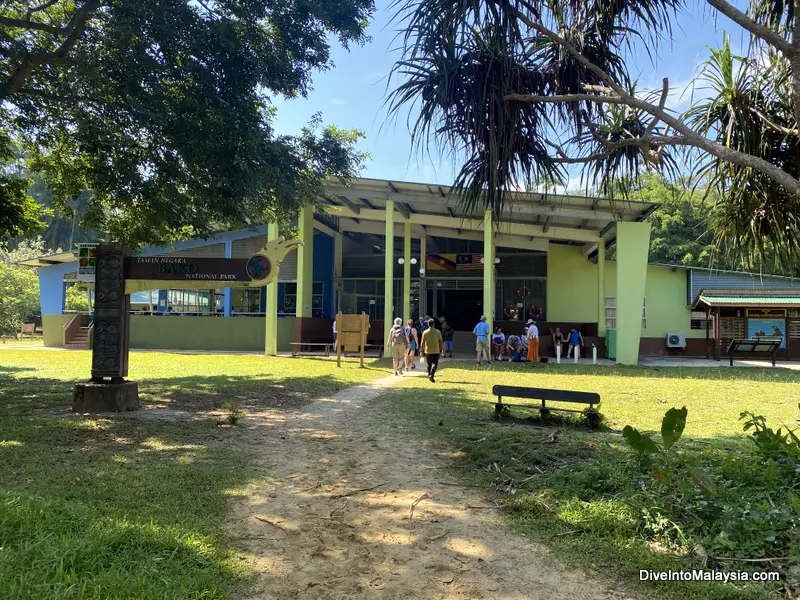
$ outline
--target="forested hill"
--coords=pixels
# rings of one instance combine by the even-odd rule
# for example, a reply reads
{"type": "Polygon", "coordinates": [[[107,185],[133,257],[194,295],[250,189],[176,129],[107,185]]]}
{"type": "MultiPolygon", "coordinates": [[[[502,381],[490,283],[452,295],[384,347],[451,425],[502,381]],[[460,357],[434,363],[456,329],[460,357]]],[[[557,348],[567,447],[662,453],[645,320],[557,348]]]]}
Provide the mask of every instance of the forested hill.
{"type": "MultiPolygon", "coordinates": [[[[648,218],[652,225],[649,257],[650,263],[658,263],[721,269],[750,271],[791,276],[800,276],[800,270],[783,265],[777,265],[771,252],[766,249],[764,259],[747,262],[738,257],[728,255],[717,248],[716,239],[719,228],[715,218],[715,199],[713,194],[706,198],[702,189],[696,189],[687,181],[670,182],[651,173],[641,177],[640,186],[632,195],[632,199],[657,203],[662,206],[648,218]]],[[[610,257],[615,256],[613,247],[609,252],[610,257]]]]}

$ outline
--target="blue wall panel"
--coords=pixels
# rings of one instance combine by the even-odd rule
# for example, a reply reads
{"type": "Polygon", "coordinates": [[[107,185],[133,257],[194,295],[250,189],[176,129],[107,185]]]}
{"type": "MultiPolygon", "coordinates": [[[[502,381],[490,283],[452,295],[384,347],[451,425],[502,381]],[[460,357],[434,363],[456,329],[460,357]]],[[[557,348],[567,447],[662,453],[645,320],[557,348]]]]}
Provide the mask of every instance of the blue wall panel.
{"type": "Polygon", "coordinates": [[[65,293],[66,285],[63,280],[63,276],[68,273],[77,271],[77,261],[65,263],[39,268],[38,273],[40,288],[41,314],[62,314],[64,309],[65,293]]]}
{"type": "Polygon", "coordinates": [[[333,257],[334,253],[334,242],[333,238],[319,231],[315,231],[314,239],[313,276],[314,282],[323,282],[323,318],[330,318],[333,316],[334,306],[333,257]]]}

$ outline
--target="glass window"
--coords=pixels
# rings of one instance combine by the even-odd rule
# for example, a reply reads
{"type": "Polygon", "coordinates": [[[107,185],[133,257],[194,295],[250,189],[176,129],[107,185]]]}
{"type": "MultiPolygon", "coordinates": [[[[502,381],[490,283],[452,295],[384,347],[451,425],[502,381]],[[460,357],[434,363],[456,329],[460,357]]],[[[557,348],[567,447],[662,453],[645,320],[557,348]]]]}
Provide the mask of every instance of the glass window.
{"type": "MultiPolygon", "coordinates": [[[[376,292],[376,280],[357,280],[355,283],[355,289],[356,293],[361,294],[370,294],[374,295],[376,292]]],[[[381,293],[383,290],[381,287],[381,293]]]]}
{"type": "MultiPolygon", "coordinates": [[[[324,282],[314,282],[312,286],[312,317],[319,318],[323,317],[324,291],[324,282]]],[[[279,311],[283,314],[296,314],[297,300],[297,286],[296,282],[288,283],[285,284],[284,303],[283,309],[279,311]]]]}
{"type": "MultiPolygon", "coordinates": [[[[605,306],[605,313],[606,329],[616,329],[616,297],[606,297],[605,306]]],[[[647,315],[646,298],[643,298],[643,305],[641,329],[646,329],[647,321],[647,315]]]]}
{"type": "Polygon", "coordinates": [[[232,291],[232,313],[254,314],[259,314],[261,311],[261,288],[234,288],[232,291]]]}
{"type": "Polygon", "coordinates": [[[606,297],[605,302],[605,325],[606,329],[616,329],[616,297],[606,297]]]}

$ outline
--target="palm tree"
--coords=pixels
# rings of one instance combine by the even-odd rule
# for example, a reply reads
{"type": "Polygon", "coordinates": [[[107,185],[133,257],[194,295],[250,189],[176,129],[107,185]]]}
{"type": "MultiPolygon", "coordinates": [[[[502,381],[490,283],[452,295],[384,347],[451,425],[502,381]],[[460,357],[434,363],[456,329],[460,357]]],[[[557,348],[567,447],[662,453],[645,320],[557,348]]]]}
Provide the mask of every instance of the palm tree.
{"type": "Polygon", "coordinates": [[[800,26],[796,43],[793,38],[795,19],[790,3],[754,0],[746,14],[725,0],[706,0],[709,5],[752,34],[750,57],[732,58],[727,41],[698,75],[711,89],[712,99],[699,101],[681,116],[666,108],[670,82],[665,78],[661,90],[640,90],[631,78],[624,56],[635,45],[654,53],[672,34],[671,25],[684,0],[415,0],[409,3],[397,0],[397,17],[403,28],[403,56],[393,69],[394,86],[387,101],[395,116],[407,110],[416,117],[409,123],[414,141],[421,146],[436,144],[455,155],[467,155],[455,183],[457,200],[468,209],[487,207],[500,214],[508,193],[542,179],[565,182],[570,169],[580,168],[589,186],[610,196],[624,194],[645,170],[673,177],[686,174],[685,164],[698,165],[695,179],[714,191],[721,225],[717,241],[727,250],[756,263],[769,247],[780,260],[797,260],[800,255],[796,228],[800,205],[800,174],[797,170],[800,104],[800,26]]]}

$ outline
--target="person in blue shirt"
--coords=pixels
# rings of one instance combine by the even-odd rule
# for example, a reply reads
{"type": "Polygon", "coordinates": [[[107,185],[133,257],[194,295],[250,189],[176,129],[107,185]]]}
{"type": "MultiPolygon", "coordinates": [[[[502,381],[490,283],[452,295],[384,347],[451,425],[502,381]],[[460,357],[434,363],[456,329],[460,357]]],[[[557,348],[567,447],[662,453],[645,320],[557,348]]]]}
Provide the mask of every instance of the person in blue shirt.
{"type": "Polygon", "coordinates": [[[576,329],[572,328],[568,338],[569,342],[567,357],[568,359],[572,355],[574,350],[575,356],[580,357],[580,348],[582,348],[584,344],[582,336],[580,332],[576,329]]]}
{"type": "Polygon", "coordinates": [[[492,364],[491,357],[491,350],[489,337],[490,333],[490,329],[485,315],[482,315],[479,322],[474,329],[473,332],[476,336],[476,342],[477,362],[480,367],[483,355],[490,366],[492,364]]]}

